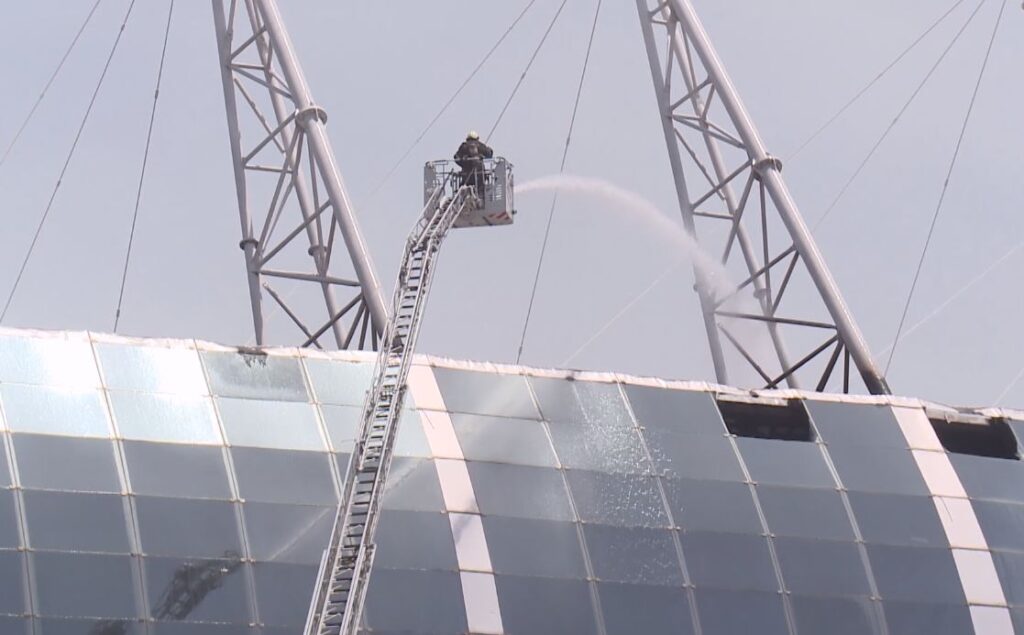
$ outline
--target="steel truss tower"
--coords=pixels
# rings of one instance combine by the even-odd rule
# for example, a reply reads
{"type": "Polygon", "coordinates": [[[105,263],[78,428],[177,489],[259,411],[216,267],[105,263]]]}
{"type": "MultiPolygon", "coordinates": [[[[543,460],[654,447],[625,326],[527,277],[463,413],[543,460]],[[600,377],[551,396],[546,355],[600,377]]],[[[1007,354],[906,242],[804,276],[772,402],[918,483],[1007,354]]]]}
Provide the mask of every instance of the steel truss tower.
{"type": "Polygon", "coordinates": [[[303,333],[303,346],[330,346],[320,341],[329,337],[337,348],[374,348],[387,322],[387,311],[375,272],[326,134],[326,112],[315,104],[274,0],[227,0],[212,0],[242,232],[242,241],[257,344],[264,344],[263,294],[264,290],[303,333]],[[337,259],[351,264],[348,275],[337,275],[331,272],[337,259]],[[338,258],[341,248],[348,253],[338,258]]]}
{"type": "Polygon", "coordinates": [[[712,284],[713,274],[696,267],[697,288],[718,382],[729,384],[729,366],[736,363],[756,372],[765,387],[787,386],[825,390],[831,387],[850,392],[851,360],[870,394],[889,394],[889,388],[878,368],[781,176],[782,162],[768,153],[689,0],[636,0],[684,226],[698,238],[732,272],[741,272],[725,291],[712,284]],[[810,315],[784,313],[790,305],[815,312],[810,315]],[[800,346],[800,355],[792,357],[783,344],[783,334],[787,344],[800,346]],[[745,305],[740,299],[752,293],[745,305]],[[756,332],[755,338],[741,336],[756,332]]]}

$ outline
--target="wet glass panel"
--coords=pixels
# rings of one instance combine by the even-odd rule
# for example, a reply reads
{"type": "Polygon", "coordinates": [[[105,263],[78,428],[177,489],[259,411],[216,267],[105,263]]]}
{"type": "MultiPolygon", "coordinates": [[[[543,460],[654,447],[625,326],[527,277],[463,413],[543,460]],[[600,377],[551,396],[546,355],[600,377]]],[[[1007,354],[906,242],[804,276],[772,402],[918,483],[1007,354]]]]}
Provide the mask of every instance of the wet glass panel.
{"type": "Polygon", "coordinates": [[[556,453],[562,465],[569,468],[586,469],[608,472],[631,473],[644,473],[650,471],[650,463],[647,459],[636,428],[630,424],[619,421],[586,421],[582,422],[551,422],[549,428],[556,453]]]}
{"type": "Polygon", "coordinates": [[[120,492],[122,487],[118,476],[113,443],[106,440],[72,438],[43,435],[13,434],[12,438],[22,486],[28,488],[102,492],[120,492]]]}
{"type": "MultiPolygon", "coordinates": [[[[257,602],[261,621],[265,624],[290,627],[299,631],[304,625],[318,572],[318,564],[307,565],[286,563],[255,563],[253,567],[255,575],[257,602]]],[[[375,577],[379,570],[374,573],[375,577]]]]}
{"type": "Polygon", "coordinates": [[[43,552],[34,552],[33,556],[38,610],[42,616],[120,618],[136,617],[139,613],[135,605],[132,558],[128,556],[98,555],[43,552]]]}
{"type": "Polygon", "coordinates": [[[529,377],[528,381],[532,387],[540,407],[541,414],[545,420],[550,421],[585,423],[586,417],[574,389],[574,381],[563,379],[551,378],[529,377]]]}
{"type": "MultiPolygon", "coordinates": [[[[31,620],[26,618],[5,616],[0,616],[0,632],[12,635],[30,635],[31,631],[31,620]]],[[[23,613],[19,609],[18,614],[23,613]]]]}
{"type": "Polygon", "coordinates": [[[822,440],[830,447],[836,445],[871,445],[902,449],[908,448],[908,444],[890,406],[831,402],[807,400],[805,404],[822,440]]]}
{"type": "Polygon", "coordinates": [[[224,558],[231,559],[242,552],[234,504],[220,501],[138,496],[135,500],[142,550],[146,555],[161,556],[224,558]]]}
{"type": "Polygon", "coordinates": [[[784,580],[788,589],[794,593],[847,596],[870,596],[870,590],[860,553],[855,543],[791,538],[776,538],[775,545],[784,580]]]}
{"type": "Polygon", "coordinates": [[[130,392],[110,391],[109,395],[112,408],[121,436],[127,439],[220,445],[222,442],[215,418],[212,401],[209,397],[130,392]]]}
{"type": "Polygon", "coordinates": [[[965,603],[958,573],[951,552],[947,549],[883,546],[879,545],[867,545],[868,553],[881,598],[886,601],[907,601],[965,603]]]}
{"type": "Polygon", "coordinates": [[[517,575],[565,578],[586,578],[586,573],[576,524],[567,522],[513,518],[497,516],[483,516],[483,523],[493,569],[496,573],[517,575]]]}
{"type": "Polygon", "coordinates": [[[336,512],[336,507],[323,507],[288,505],[268,503],[248,502],[242,506],[246,524],[246,532],[253,559],[259,561],[287,562],[301,564],[318,564],[329,539],[336,512]]]}
{"type": "Polygon", "coordinates": [[[746,438],[737,438],[736,444],[754,482],[762,484],[781,485],[800,487],[835,489],[836,485],[825,461],[820,447],[817,443],[746,438]]]}
{"type": "Polygon", "coordinates": [[[907,450],[872,446],[850,445],[829,446],[829,453],[835,465],[840,480],[848,490],[857,491],[914,495],[927,495],[928,491],[911,452],[907,450]]]}
{"type": "Polygon", "coordinates": [[[320,406],[333,451],[351,453],[362,415],[362,407],[353,406],[324,405],[320,406]]]}
{"type": "Polygon", "coordinates": [[[323,453],[234,447],[231,451],[241,498],[248,501],[273,502],[303,504],[337,504],[337,500],[328,455],[323,453]]]}
{"type": "Polygon", "coordinates": [[[100,383],[90,342],[52,337],[25,337],[0,335],[0,382],[9,382],[58,386],[73,388],[98,387],[100,383]]]}
{"type": "Polygon", "coordinates": [[[307,368],[317,401],[322,403],[343,404],[354,406],[362,406],[366,393],[372,384],[373,364],[310,358],[302,360],[307,368]]]}
{"type": "Polygon", "coordinates": [[[754,591],[705,589],[697,588],[695,593],[702,630],[705,635],[738,635],[742,634],[771,635],[787,635],[789,631],[781,598],[778,594],[754,591]]]}
{"type": "Polygon", "coordinates": [[[96,349],[103,372],[104,383],[108,388],[138,391],[200,395],[209,393],[197,350],[192,349],[106,343],[96,343],[96,349]]]}
{"type": "Polygon", "coordinates": [[[870,543],[911,546],[948,546],[948,540],[931,498],[924,496],[908,496],[849,492],[848,496],[853,512],[865,541],[870,543]]]}
{"type": "Polygon", "coordinates": [[[973,498],[1024,503],[1024,462],[956,454],[948,455],[968,495],[973,498]]]}
{"type": "Polygon", "coordinates": [[[417,511],[444,511],[445,507],[436,469],[432,461],[424,459],[407,457],[394,457],[386,484],[382,506],[386,509],[401,509],[417,511]]]}
{"type": "Polygon", "coordinates": [[[972,505],[980,526],[983,531],[986,541],[991,549],[1013,550],[1024,551],[1024,505],[974,500],[972,505]]]}
{"type": "Polygon", "coordinates": [[[29,432],[94,437],[110,437],[110,428],[108,418],[101,394],[98,390],[84,389],[65,389],[9,384],[0,384],[0,397],[2,401],[8,429],[17,432],[29,432]]]}
{"type": "Polygon", "coordinates": [[[231,352],[218,352],[204,351],[200,353],[208,372],[211,391],[217,396],[296,401],[310,401],[298,358],[272,355],[254,355],[231,352]]]}
{"type": "Polygon", "coordinates": [[[586,418],[591,424],[598,424],[606,428],[614,426],[632,428],[636,426],[628,409],[622,393],[617,383],[605,383],[585,381],[575,381],[574,387],[586,418]]]}
{"type": "Polygon", "coordinates": [[[521,376],[467,371],[436,367],[433,372],[448,411],[486,415],[539,420],[539,414],[528,389],[526,379],[521,376]]]}
{"type": "Polygon", "coordinates": [[[18,519],[15,501],[15,495],[13,491],[4,490],[0,489],[0,549],[15,549],[21,546],[21,541],[18,528],[18,519]]]}
{"type": "Polygon", "coordinates": [[[319,428],[314,408],[310,403],[218,398],[217,403],[228,443],[237,446],[243,446],[318,451],[326,450],[319,428]]]}
{"type": "Polygon", "coordinates": [[[1020,553],[1001,551],[993,551],[992,556],[1007,602],[1011,605],[1024,608],[1024,553],[1020,553]]]}
{"type": "Polygon", "coordinates": [[[451,418],[465,458],[469,460],[486,461],[546,467],[556,467],[557,463],[552,446],[542,423],[536,421],[466,414],[452,414],[451,418]]]}
{"type": "Polygon", "coordinates": [[[962,635],[975,632],[968,607],[964,605],[936,604],[893,602],[885,601],[882,605],[891,635],[912,635],[916,634],[939,635],[962,635]]]}
{"type": "Polygon", "coordinates": [[[502,623],[507,634],[520,633],[534,635],[588,634],[597,632],[594,611],[587,582],[564,580],[497,575],[495,581],[500,600],[502,623]]]}
{"type": "Polygon", "coordinates": [[[675,588],[602,582],[597,585],[607,635],[635,635],[639,633],[646,635],[687,635],[694,632],[686,592],[682,589],[675,588]]]}
{"type": "Polygon", "coordinates": [[[671,511],[676,525],[688,531],[723,531],[727,532],[760,534],[764,531],[754,503],[749,484],[721,481],[704,481],[666,478],[663,482],[671,511]]]}
{"type": "Polygon", "coordinates": [[[396,510],[385,510],[380,516],[376,537],[377,546],[374,566],[393,569],[415,569],[458,570],[452,528],[446,514],[396,510]]]}
{"type": "Polygon", "coordinates": [[[249,607],[250,601],[244,565],[240,560],[159,558],[149,557],[143,559],[151,617],[158,620],[191,621],[214,621],[246,624],[251,621],[249,607]],[[174,604],[173,599],[189,595],[189,599],[183,606],[174,604]]]}
{"type": "Polygon", "coordinates": [[[477,462],[467,463],[480,511],[486,516],[492,514],[517,517],[556,520],[574,520],[561,472],[550,469],[477,462]]]}
{"type": "Polygon", "coordinates": [[[128,619],[70,619],[51,618],[37,620],[35,633],[43,635],[145,635],[146,631],[144,625],[128,619]]]}
{"type": "Polygon", "coordinates": [[[830,598],[794,595],[791,600],[798,633],[837,635],[881,635],[882,632],[876,607],[866,598],[830,598]]]}
{"type": "Polygon", "coordinates": [[[847,510],[839,493],[831,490],[780,487],[759,485],[757,491],[767,522],[768,527],[773,535],[853,541],[855,537],[847,510]]]}
{"type": "Polygon", "coordinates": [[[155,635],[266,635],[277,632],[267,629],[258,629],[257,627],[238,624],[222,624],[206,623],[198,624],[186,622],[153,622],[151,626],[151,632],[155,635]]]}
{"type": "Polygon", "coordinates": [[[89,551],[116,553],[130,553],[128,531],[125,517],[123,496],[107,494],[88,494],[25,490],[23,495],[28,533],[28,540],[34,549],[89,551]]]}
{"type": "Polygon", "coordinates": [[[627,526],[666,527],[670,525],[655,477],[646,475],[616,474],[578,470],[567,470],[566,475],[576,510],[581,520],[596,523],[627,526]]]}
{"type": "Polygon", "coordinates": [[[19,615],[28,613],[24,593],[25,569],[22,554],[15,551],[0,551],[0,613],[19,615]]]}
{"type": "Polygon", "coordinates": [[[663,429],[671,432],[696,433],[703,433],[721,436],[726,431],[713,398],[710,393],[630,385],[626,384],[624,389],[639,424],[647,429],[663,429]]]}
{"type": "Polygon", "coordinates": [[[671,531],[645,528],[627,528],[587,524],[583,526],[586,544],[595,575],[600,580],[660,585],[682,586],[683,578],[671,531]]]}
{"type": "Polygon", "coordinates": [[[231,495],[222,448],[218,447],[152,443],[146,442],[124,441],[124,449],[129,476],[133,492],[140,494],[197,498],[229,499],[231,495]]]}
{"type": "Polygon", "coordinates": [[[374,572],[370,580],[364,612],[367,625],[375,632],[383,631],[429,633],[461,633],[467,631],[466,613],[463,601],[459,574],[452,572],[430,571],[401,571],[381,569],[374,572]],[[395,598],[402,598],[396,603],[395,598]]]}
{"type": "Polygon", "coordinates": [[[748,589],[777,591],[778,585],[767,542],[763,537],[750,535],[700,532],[692,532],[681,535],[683,549],[691,579],[697,587],[707,586],[725,589],[748,589]]]}
{"type": "Polygon", "coordinates": [[[704,434],[685,434],[659,429],[647,429],[646,438],[655,469],[669,476],[703,480],[745,481],[735,450],[727,437],[704,434]]]}

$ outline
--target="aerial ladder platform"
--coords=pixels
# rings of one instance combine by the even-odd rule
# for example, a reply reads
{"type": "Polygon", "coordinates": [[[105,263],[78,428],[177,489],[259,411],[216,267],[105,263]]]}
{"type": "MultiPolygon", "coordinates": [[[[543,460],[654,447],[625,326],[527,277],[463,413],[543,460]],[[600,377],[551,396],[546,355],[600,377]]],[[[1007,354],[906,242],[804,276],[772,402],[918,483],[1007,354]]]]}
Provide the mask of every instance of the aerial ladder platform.
{"type": "Polygon", "coordinates": [[[377,356],[373,380],[365,401],[361,424],[346,474],[343,494],[328,546],[322,560],[304,632],[308,635],[353,635],[358,629],[375,552],[374,535],[391,462],[416,341],[440,246],[451,228],[512,224],[514,213],[512,168],[504,158],[484,160],[480,170],[471,175],[459,172],[450,161],[429,162],[424,168],[424,211],[406,242],[390,314],[377,356]]]}

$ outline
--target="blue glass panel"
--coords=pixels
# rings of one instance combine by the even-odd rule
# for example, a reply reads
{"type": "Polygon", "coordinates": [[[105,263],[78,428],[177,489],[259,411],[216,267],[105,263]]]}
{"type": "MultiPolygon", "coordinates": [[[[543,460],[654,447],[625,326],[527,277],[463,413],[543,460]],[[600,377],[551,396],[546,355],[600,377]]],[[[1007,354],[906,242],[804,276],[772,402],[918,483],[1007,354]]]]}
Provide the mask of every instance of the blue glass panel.
{"type": "Polygon", "coordinates": [[[989,547],[993,549],[1024,551],[1024,505],[976,500],[972,504],[989,547]]]}
{"type": "Polygon", "coordinates": [[[695,592],[702,631],[705,635],[788,635],[790,631],[786,619],[781,597],[777,594],[753,591],[703,589],[698,587],[695,592]]]}
{"type": "Polygon", "coordinates": [[[138,496],[135,500],[142,549],[147,555],[162,556],[216,558],[231,558],[242,552],[236,515],[235,504],[221,501],[138,496]]]}
{"type": "Polygon", "coordinates": [[[434,375],[448,411],[486,415],[539,420],[539,414],[528,389],[526,379],[520,376],[458,370],[438,367],[434,369],[434,375]]]}
{"type": "Polygon", "coordinates": [[[876,604],[866,598],[834,598],[794,595],[791,600],[798,633],[837,635],[882,635],[882,630],[876,604]]]}
{"type": "Polygon", "coordinates": [[[25,567],[22,554],[15,551],[0,550],[0,614],[20,615],[29,613],[26,605],[24,592],[25,584],[25,567]]]}
{"type": "Polygon", "coordinates": [[[258,610],[262,622],[269,625],[285,626],[294,629],[301,629],[304,625],[319,566],[284,563],[255,563],[253,567],[255,575],[258,610]]]}
{"type": "Polygon", "coordinates": [[[17,513],[15,499],[15,495],[13,491],[0,489],[0,549],[15,549],[21,546],[21,540],[19,534],[17,513]]]}
{"type": "Polygon", "coordinates": [[[836,485],[827,465],[819,445],[811,442],[785,441],[749,438],[737,438],[736,442],[751,477],[756,483],[800,487],[835,489],[836,485]]]}
{"type": "Polygon", "coordinates": [[[594,610],[588,586],[585,581],[564,580],[497,575],[496,586],[500,600],[502,622],[506,633],[520,633],[534,635],[588,634],[597,632],[594,610]]]}
{"type": "Polygon", "coordinates": [[[675,524],[689,531],[720,531],[738,533],[763,534],[764,530],[757,512],[749,484],[744,483],[665,478],[664,481],[666,493],[675,524]]]}
{"type": "Polygon", "coordinates": [[[897,422],[891,407],[886,405],[871,405],[807,400],[805,403],[820,437],[829,446],[854,444],[884,446],[901,449],[908,447],[907,442],[897,422]]]}
{"type": "Polygon", "coordinates": [[[375,571],[371,577],[364,613],[367,625],[375,632],[384,631],[427,633],[462,633],[468,631],[459,575],[455,573],[436,571],[400,571],[381,569],[375,571]],[[396,603],[395,598],[402,598],[396,603]]]}
{"type": "Polygon", "coordinates": [[[197,351],[191,349],[108,343],[96,343],[96,349],[103,372],[104,383],[108,388],[126,390],[200,395],[209,393],[197,351]]]}
{"type": "Polygon", "coordinates": [[[272,635],[284,634],[292,635],[293,631],[286,631],[282,632],[267,628],[237,624],[218,624],[207,622],[201,624],[185,622],[152,622],[151,627],[151,635],[272,635]]]}
{"type": "Polygon", "coordinates": [[[918,634],[937,635],[962,635],[975,632],[967,605],[924,603],[886,602],[882,603],[890,635],[914,635],[918,634]]]}
{"type": "Polygon", "coordinates": [[[831,490],[781,487],[758,485],[757,491],[769,530],[775,535],[797,537],[852,541],[855,537],[848,512],[839,493],[831,490]]]}
{"type": "Polygon", "coordinates": [[[574,382],[566,379],[531,377],[528,380],[537,398],[543,418],[548,421],[570,422],[585,423],[586,419],[583,409],[577,398],[574,388],[574,382]]]}
{"type": "Polygon", "coordinates": [[[468,467],[480,511],[485,515],[493,514],[507,516],[555,520],[575,520],[561,473],[555,470],[549,469],[476,462],[468,462],[468,467]]]}
{"type": "Polygon", "coordinates": [[[492,565],[496,573],[516,575],[564,578],[586,578],[586,572],[576,524],[567,522],[515,518],[496,516],[483,516],[483,523],[492,565]]]}
{"type": "Polygon", "coordinates": [[[252,621],[249,610],[250,596],[246,582],[245,565],[238,559],[224,560],[184,559],[147,557],[143,559],[151,617],[158,620],[214,621],[247,624],[252,621]]]}
{"type": "Polygon", "coordinates": [[[949,454],[950,459],[959,476],[968,495],[973,498],[1024,503],[1024,462],[959,454],[949,454]]]}
{"type": "Polygon", "coordinates": [[[656,480],[653,476],[625,474],[612,474],[580,470],[567,470],[566,475],[578,516],[585,522],[627,526],[666,527],[670,525],[656,480]]]}
{"type": "Polygon", "coordinates": [[[902,547],[867,545],[868,553],[880,595],[886,601],[965,603],[959,574],[949,549],[902,547]]]}
{"type": "Polygon", "coordinates": [[[35,633],[45,635],[146,635],[145,625],[129,619],[73,619],[47,618],[36,621],[35,633]]]}
{"type": "Polygon", "coordinates": [[[870,590],[860,552],[854,543],[792,538],[776,538],[775,546],[780,566],[787,589],[795,593],[843,596],[870,596],[870,590]]]}
{"type": "Polygon", "coordinates": [[[735,450],[726,437],[707,434],[683,434],[656,428],[646,430],[645,433],[655,469],[669,476],[701,480],[745,481],[735,450]]]}
{"type": "Polygon", "coordinates": [[[241,498],[254,501],[304,504],[337,504],[337,500],[328,455],[324,453],[233,447],[231,451],[241,498]]]}
{"type": "Polygon", "coordinates": [[[645,528],[628,528],[588,524],[583,526],[586,544],[595,575],[599,580],[661,585],[682,586],[683,578],[671,531],[645,528]]]}
{"type": "Polygon", "coordinates": [[[865,542],[891,545],[944,547],[948,545],[948,539],[942,526],[932,499],[925,496],[911,496],[849,492],[849,501],[865,542]]]}
{"type": "Polygon", "coordinates": [[[217,398],[217,403],[227,440],[230,445],[295,450],[325,451],[326,447],[321,436],[314,406],[308,403],[245,399],[217,398]]]}
{"type": "Polygon", "coordinates": [[[258,561],[287,562],[301,564],[318,564],[327,545],[336,513],[336,507],[304,506],[267,503],[247,502],[243,507],[247,535],[253,558],[258,561]]]}
{"type": "Polygon", "coordinates": [[[323,405],[321,410],[333,451],[351,453],[362,415],[362,408],[355,406],[323,405]]]}
{"type": "Polygon", "coordinates": [[[557,462],[554,452],[543,423],[529,420],[455,413],[450,416],[466,459],[546,467],[557,467],[557,462]]]}
{"type": "Polygon", "coordinates": [[[693,633],[693,625],[685,590],[677,588],[602,582],[597,585],[607,635],[687,635],[693,633]]]}
{"type": "Polygon", "coordinates": [[[27,490],[23,494],[28,532],[28,540],[34,549],[86,551],[117,553],[130,553],[128,533],[124,510],[123,499],[120,495],[71,493],[27,490]]]}
{"type": "Polygon", "coordinates": [[[124,441],[124,451],[131,485],[134,493],[176,497],[227,499],[232,497],[222,447],[124,441]]]}
{"type": "Polygon", "coordinates": [[[112,409],[121,436],[127,439],[220,445],[222,441],[215,417],[212,401],[209,397],[165,394],[111,391],[109,395],[112,409]]]}
{"type": "Polygon", "coordinates": [[[9,384],[0,384],[0,398],[3,404],[8,429],[18,432],[29,432],[53,434],[66,434],[76,436],[110,437],[110,426],[100,391],[89,389],[68,389],[9,384]]]}
{"type": "Polygon", "coordinates": [[[446,514],[398,510],[386,510],[381,514],[376,535],[377,545],[374,566],[380,568],[425,570],[429,569],[458,571],[458,567],[451,525],[446,514]]]}
{"type": "Polygon", "coordinates": [[[310,401],[307,391],[298,359],[290,357],[266,355],[254,355],[230,352],[215,352],[203,351],[201,356],[209,375],[209,381],[212,392],[217,396],[298,401],[310,401]]]}
{"type": "MultiPolygon", "coordinates": [[[[401,509],[419,511],[444,511],[445,507],[434,461],[419,458],[405,457],[395,457],[385,487],[385,494],[382,504],[385,509],[401,509]]],[[[477,490],[478,498],[481,493],[477,490]]]]}
{"type": "Polygon", "coordinates": [[[3,427],[2,413],[0,413],[0,489],[5,488],[11,485],[11,473],[6,450],[7,440],[8,436],[2,433],[3,427]]]}
{"type": "Polygon", "coordinates": [[[552,422],[549,427],[554,447],[561,464],[565,467],[609,472],[628,473],[648,473],[651,468],[636,428],[627,422],[620,420],[607,421],[565,422],[552,422]]]}
{"type": "Polygon", "coordinates": [[[114,444],[107,440],[25,434],[13,434],[12,438],[22,486],[29,488],[119,493],[122,489],[116,466],[114,444]],[[61,457],[56,462],[53,457],[61,457]]]}
{"type": "Polygon", "coordinates": [[[726,432],[724,425],[711,393],[628,385],[623,386],[639,424],[649,430],[658,429],[679,433],[703,433],[721,436],[726,432]]]}
{"type": "Polygon", "coordinates": [[[35,552],[32,556],[34,562],[37,608],[42,616],[73,617],[122,618],[138,617],[139,613],[134,601],[136,584],[133,577],[133,559],[129,556],[70,554],[58,552],[35,552]]]}
{"type": "Polygon", "coordinates": [[[307,368],[317,401],[322,403],[341,404],[361,407],[365,400],[365,394],[372,384],[373,364],[311,358],[302,360],[307,368]]]}
{"type": "Polygon", "coordinates": [[[1009,604],[1018,607],[1024,607],[1024,553],[1001,551],[994,551],[992,554],[998,575],[1001,582],[1006,599],[1009,604]]]}
{"type": "Polygon", "coordinates": [[[32,624],[30,619],[26,618],[0,615],[0,632],[12,635],[31,635],[32,631],[31,628],[32,624]]]}
{"type": "Polygon", "coordinates": [[[840,480],[848,490],[882,493],[917,495],[927,495],[928,491],[912,454],[909,450],[895,449],[886,447],[838,444],[829,447],[829,453],[835,465],[840,480]]]}
{"type": "Polygon", "coordinates": [[[766,539],[759,536],[736,534],[693,532],[683,534],[681,538],[684,554],[691,579],[697,587],[708,586],[723,589],[749,589],[771,591],[778,591],[778,583],[766,539]]]}

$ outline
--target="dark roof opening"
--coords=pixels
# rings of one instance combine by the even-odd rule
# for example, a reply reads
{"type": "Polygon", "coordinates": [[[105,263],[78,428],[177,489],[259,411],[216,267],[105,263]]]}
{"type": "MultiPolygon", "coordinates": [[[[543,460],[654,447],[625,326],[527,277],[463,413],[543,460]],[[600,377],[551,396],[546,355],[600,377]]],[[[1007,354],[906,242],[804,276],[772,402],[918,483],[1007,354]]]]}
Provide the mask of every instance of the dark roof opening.
{"type": "Polygon", "coordinates": [[[814,441],[814,435],[806,409],[799,401],[775,399],[767,400],[740,398],[729,395],[720,395],[716,401],[729,432],[737,436],[766,439],[794,441],[814,441]]]}
{"type": "Polygon", "coordinates": [[[953,415],[944,417],[931,417],[930,421],[943,447],[949,452],[986,457],[1019,460],[1019,454],[1017,440],[1011,428],[1005,419],[995,418],[990,419],[978,416],[953,415]]]}

